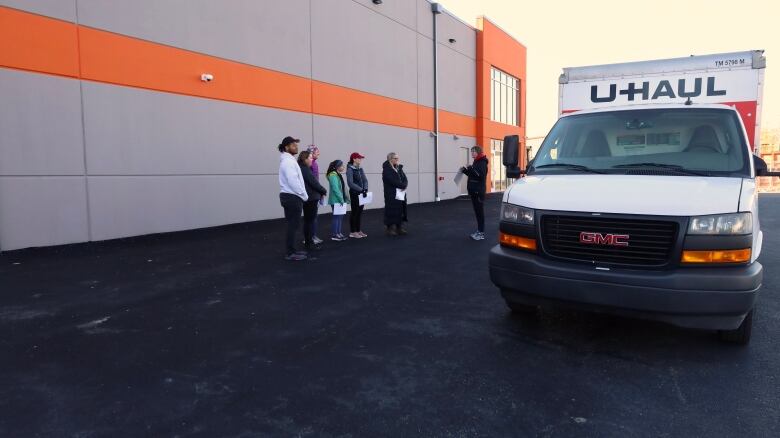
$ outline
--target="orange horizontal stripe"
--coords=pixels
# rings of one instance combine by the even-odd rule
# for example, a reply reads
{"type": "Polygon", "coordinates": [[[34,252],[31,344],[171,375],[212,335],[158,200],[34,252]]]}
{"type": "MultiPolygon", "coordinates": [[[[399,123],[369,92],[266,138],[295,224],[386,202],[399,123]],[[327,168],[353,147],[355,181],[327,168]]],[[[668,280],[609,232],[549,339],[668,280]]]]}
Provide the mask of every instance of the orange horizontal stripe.
{"type": "Polygon", "coordinates": [[[81,26],[79,30],[80,34],[83,79],[174,93],[305,112],[311,112],[311,87],[307,79],[154,43],[81,26]],[[204,73],[213,74],[214,81],[206,83],[199,78],[204,73]]]}
{"type": "MultiPolygon", "coordinates": [[[[173,93],[364,121],[414,129],[433,130],[433,108],[280,72],[83,26],[19,11],[0,6],[0,37],[4,37],[4,43],[13,42],[8,50],[4,45],[0,54],[0,66],[79,78],[85,80],[173,93]],[[213,74],[214,81],[206,83],[199,80],[202,73],[213,74]],[[79,54],[82,72],[79,75],[79,54]]],[[[476,118],[440,110],[440,131],[467,136],[476,136],[476,118]]]]}
{"type": "Polygon", "coordinates": [[[70,77],[79,77],[77,26],[71,23],[44,17],[0,6],[0,66],[34,71],[70,77]]]}
{"type": "Polygon", "coordinates": [[[323,115],[346,118],[417,129],[417,104],[406,102],[317,81],[312,81],[314,113],[323,115]]]}
{"type": "MultiPolygon", "coordinates": [[[[477,133],[477,129],[476,125],[477,119],[474,117],[439,109],[439,131],[444,133],[457,134],[472,137],[476,137],[477,133]]],[[[426,106],[418,106],[418,129],[429,131],[434,131],[434,109],[426,106]]]]}

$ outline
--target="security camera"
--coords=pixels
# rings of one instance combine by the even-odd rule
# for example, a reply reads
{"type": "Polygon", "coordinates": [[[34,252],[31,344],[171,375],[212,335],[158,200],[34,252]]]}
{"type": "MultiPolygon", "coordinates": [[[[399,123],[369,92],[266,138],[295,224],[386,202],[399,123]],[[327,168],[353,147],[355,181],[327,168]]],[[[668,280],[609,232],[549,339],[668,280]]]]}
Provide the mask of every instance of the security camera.
{"type": "Polygon", "coordinates": [[[209,82],[213,81],[214,78],[212,74],[205,74],[205,73],[201,75],[201,81],[205,82],[209,82]]]}

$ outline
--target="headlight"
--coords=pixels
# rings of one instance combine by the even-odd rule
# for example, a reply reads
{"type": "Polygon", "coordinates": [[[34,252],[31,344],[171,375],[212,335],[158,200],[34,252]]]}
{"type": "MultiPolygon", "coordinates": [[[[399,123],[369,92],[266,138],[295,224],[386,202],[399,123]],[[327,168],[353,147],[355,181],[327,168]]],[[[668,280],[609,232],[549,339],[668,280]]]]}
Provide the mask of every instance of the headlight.
{"type": "Polygon", "coordinates": [[[507,203],[502,203],[500,220],[521,224],[530,225],[534,225],[534,211],[535,210],[507,203]]]}
{"type": "Polygon", "coordinates": [[[688,234],[695,235],[746,235],[752,233],[752,214],[749,212],[738,213],[715,215],[692,217],[688,229],[688,234]]]}

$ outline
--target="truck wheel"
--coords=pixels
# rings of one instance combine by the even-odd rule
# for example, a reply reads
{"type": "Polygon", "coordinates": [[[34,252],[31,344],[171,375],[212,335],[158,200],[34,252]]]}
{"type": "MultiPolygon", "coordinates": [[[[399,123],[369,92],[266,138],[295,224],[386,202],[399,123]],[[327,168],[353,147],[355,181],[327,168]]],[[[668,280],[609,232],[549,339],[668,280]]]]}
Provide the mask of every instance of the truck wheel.
{"type": "Polygon", "coordinates": [[[538,311],[538,307],[536,306],[528,305],[506,301],[507,305],[513,314],[532,314],[538,311]]]}
{"type": "Polygon", "coordinates": [[[736,330],[723,330],[719,332],[720,339],[724,342],[740,345],[748,345],[751,338],[753,314],[754,314],[754,309],[752,309],[746,316],[741,325],[736,330]]]}

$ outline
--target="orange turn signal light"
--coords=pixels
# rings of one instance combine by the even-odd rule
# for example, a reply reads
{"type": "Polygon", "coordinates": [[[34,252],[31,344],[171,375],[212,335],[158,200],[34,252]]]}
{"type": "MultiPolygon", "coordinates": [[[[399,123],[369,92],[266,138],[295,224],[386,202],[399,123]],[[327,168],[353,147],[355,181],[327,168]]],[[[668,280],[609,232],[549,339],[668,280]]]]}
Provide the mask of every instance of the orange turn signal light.
{"type": "Polygon", "coordinates": [[[715,250],[695,251],[683,250],[681,261],[684,263],[699,264],[743,263],[751,261],[750,260],[752,252],[750,248],[734,250],[715,250]]]}
{"type": "Polygon", "coordinates": [[[501,232],[499,236],[499,241],[501,245],[516,248],[533,251],[536,251],[537,247],[536,240],[534,239],[517,236],[512,235],[501,232]]]}

